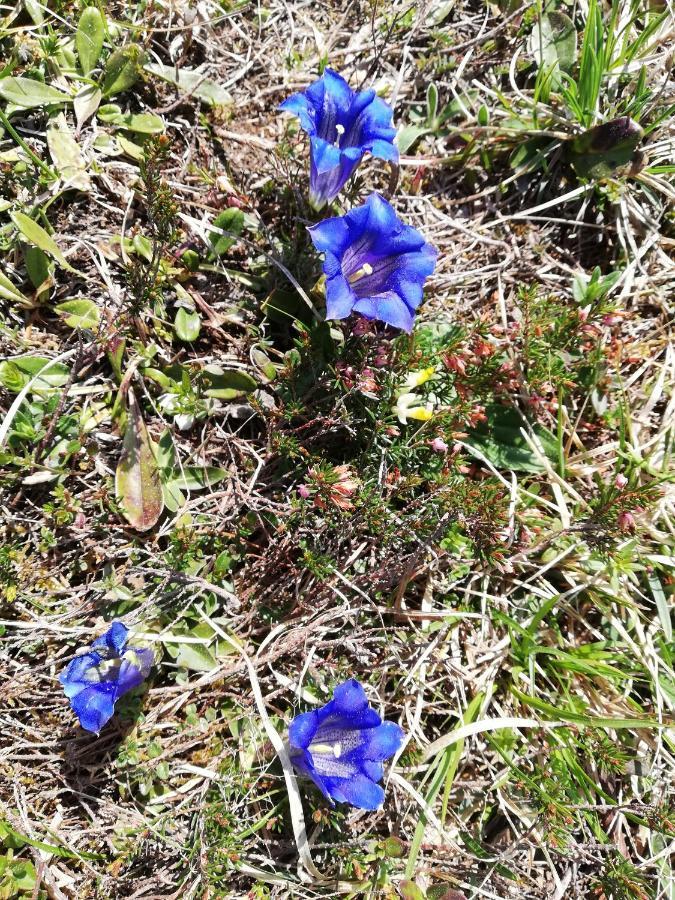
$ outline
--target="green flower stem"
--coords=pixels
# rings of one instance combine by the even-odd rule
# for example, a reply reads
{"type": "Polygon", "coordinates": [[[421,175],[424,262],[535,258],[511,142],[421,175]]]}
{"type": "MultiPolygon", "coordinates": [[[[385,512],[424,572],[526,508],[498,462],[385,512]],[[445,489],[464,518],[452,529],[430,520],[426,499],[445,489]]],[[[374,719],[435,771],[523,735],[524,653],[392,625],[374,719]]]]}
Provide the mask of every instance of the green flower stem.
{"type": "Polygon", "coordinates": [[[53,181],[58,178],[54,171],[35,154],[12,126],[4,111],[0,110],[0,122],[14,140],[27,154],[34,163],[37,166],[53,181]]]}

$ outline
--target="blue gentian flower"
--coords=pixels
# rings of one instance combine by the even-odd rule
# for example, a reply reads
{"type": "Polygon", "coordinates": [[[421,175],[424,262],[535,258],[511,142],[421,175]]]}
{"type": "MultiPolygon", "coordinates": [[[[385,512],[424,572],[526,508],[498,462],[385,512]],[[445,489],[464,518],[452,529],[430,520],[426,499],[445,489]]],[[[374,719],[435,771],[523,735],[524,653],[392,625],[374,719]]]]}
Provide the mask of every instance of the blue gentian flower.
{"type": "Polygon", "coordinates": [[[373,810],[384,802],[384,790],[378,783],[383,777],[383,761],[394,755],[401,745],[404,733],[397,723],[382,720],[376,711],[370,707],[363,686],[355,680],[351,679],[334,689],[333,699],[320,709],[298,715],[289,726],[290,755],[296,770],[310,777],[330,802],[346,802],[356,807],[373,810]]]}
{"type": "Polygon", "coordinates": [[[369,319],[377,319],[407,332],[411,331],[416,310],[422,299],[424,281],[434,270],[437,252],[415,228],[406,225],[399,219],[391,205],[378,194],[372,193],[363,206],[354,208],[344,216],[327,219],[308,229],[315,247],[326,255],[322,268],[326,276],[327,319],[342,319],[354,311],[369,319]]]}
{"type": "Polygon", "coordinates": [[[90,651],[73,659],[59,677],[72,708],[84,729],[98,734],[112,716],[117,699],[143,682],[149,673],[154,661],[153,650],[129,647],[127,642],[128,630],[122,622],[114,620],[108,631],[92,643],[90,651]]]}
{"type": "Polygon", "coordinates": [[[280,108],[297,116],[303,129],[310,137],[310,203],[317,210],[333,200],[352,174],[367,151],[374,156],[394,163],[398,162],[398,151],[393,142],[396,133],[392,125],[392,108],[377,95],[374,89],[355,92],[339,74],[327,68],[321,78],[314,82],[302,93],[296,93],[281,103],[280,108]]]}

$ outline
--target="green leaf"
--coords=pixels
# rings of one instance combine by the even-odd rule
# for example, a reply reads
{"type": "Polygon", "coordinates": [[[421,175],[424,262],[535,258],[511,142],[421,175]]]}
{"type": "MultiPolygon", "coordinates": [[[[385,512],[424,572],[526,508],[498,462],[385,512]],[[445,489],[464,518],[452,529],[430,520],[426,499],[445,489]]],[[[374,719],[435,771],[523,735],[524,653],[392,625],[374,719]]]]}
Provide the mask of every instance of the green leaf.
{"type": "Polygon", "coordinates": [[[20,306],[26,308],[32,307],[32,302],[20,292],[4,274],[0,271],[0,298],[7,300],[20,306]]]}
{"type": "Polygon", "coordinates": [[[122,455],[116,471],[115,487],[117,499],[128,522],[138,531],[146,531],[152,528],[158,520],[163,506],[163,499],[159,471],[151,442],[139,407],[131,388],[129,394],[128,415],[122,455]]]}
{"type": "Polygon", "coordinates": [[[72,98],[56,89],[39,81],[24,77],[5,77],[0,79],[0,96],[15,106],[26,109],[62,103],[70,103],[72,98]]]}
{"type": "Polygon", "coordinates": [[[668,643],[671,643],[673,639],[673,632],[670,606],[662,585],[660,580],[655,572],[647,571],[647,579],[651,589],[656,605],[658,615],[665,638],[668,643]]]}
{"type": "Polygon", "coordinates": [[[543,14],[531,33],[528,45],[529,52],[536,64],[545,71],[554,70],[558,73],[553,75],[553,83],[557,86],[560,82],[559,71],[570,72],[576,60],[577,50],[577,33],[573,21],[564,13],[553,10],[543,14]]]}
{"type": "MultiPolygon", "coordinates": [[[[243,230],[245,222],[244,214],[240,209],[234,208],[228,208],[216,216],[213,223],[215,227],[239,236],[243,230]]],[[[213,231],[208,234],[214,256],[220,256],[230,249],[236,242],[236,238],[213,231]]]]}
{"type": "Polygon", "coordinates": [[[37,876],[35,866],[30,861],[24,860],[17,860],[11,864],[10,869],[13,882],[12,886],[15,890],[25,892],[34,892],[37,876]]]}
{"type": "Polygon", "coordinates": [[[554,719],[558,719],[569,722],[586,725],[592,727],[620,730],[626,729],[631,730],[645,728],[655,728],[664,727],[664,724],[653,719],[643,718],[614,718],[585,715],[569,709],[556,706],[540,699],[520,691],[516,687],[511,687],[511,692],[524,704],[545,713],[554,719]]]}
{"type": "Polygon", "coordinates": [[[45,843],[21,834],[13,829],[6,820],[0,820],[0,840],[9,846],[21,847],[27,844],[30,846],[55,856],[67,859],[74,859],[99,860],[103,858],[100,854],[89,853],[84,851],[73,851],[67,848],[45,843]],[[7,842],[7,837],[11,838],[11,843],[7,842]]]}
{"type": "Polygon", "coordinates": [[[194,671],[206,672],[211,671],[217,666],[217,661],[215,657],[207,647],[202,644],[178,644],[178,655],[176,661],[179,666],[182,666],[194,671]]]}
{"type": "Polygon", "coordinates": [[[100,56],[103,45],[105,33],[105,20],[97,7],[89,6],[84,9],[80,17],[75,37],[75,45],[83,74],[88,75],[95,67],[100,56]]]}
{"type": "Polygon", "coordinates": [[[150,113],[141,113],[137,114],[123,113],[119,105],[112,103],[101,106],[98,111],[98,118],[107,124],[113,125],[131,131],[142,134],[159,134],[165,130],[165,122],[160,116],[150,113]]]}
{"type": "Polygon", "coordinates": [[[68,382],[70,374],[69,369],[61,363],[54,363],[47,358],[35,356],[29,356],[0,362],[0,383],[9,390],[18,394],[41,370],[45,369],[32,385],[31,392],[42,393],[63,386],[68,382]]]}
{"type": "Polygon", "coordinates": [[[222,468],[209,466],[205,467],[184,467],[183,470],[175,473],[168,483],[176,487],[181,490],[194,490],[203,489],[213,485],[223,480],[229,475],[228,471],[222,468]]]}
{"type": "Polygon", "coordinates": [[[142,147],[133,141],[121,134],[117,134],[116,139],[120,149],[128,156],[136,162],[141,162],[145,156],[142,147]]]}
{"type": "Polygon", "coordinates": [[[55,311],[64,317],[65,324],[74,329],[85,329],[94,330],[98,325],[100,321],[99,311],[97,305],[91,299],[83,298],[72,298],[56,305],[55,311]]]}
{"type": "Polygon", "coordinates": [[[201,325],[200,317],[198,312],[185,309],[184,307],[180,307],[177,312],[174,323],[174,329],[176,334],[179,339],[187,342],[195,341],[199,336],[201,325]]]}
{"type": "Polygon", "coordinates": [[[230,105],[233,101],[229,92],[213,81],[205,78],[203,72],[183,68],[179,70],[174,66],[170,66],[158,63],[144,65],[145,71],[173,84],[181,91],[190,96],[194,96],[210,105],[230,105]]]}
{"type": "Polygon", "coordinates": [[[175,483],[171,482],[162,482],[162,494],[164,507],[170,512],[174,513],[185,504],[185,497],[175,483]]]}
{"type": "Polygon", "coordinates": [[[580,135],[568,142],[568,158],[578,176],[585,178],[610,178],[618,169],[628,166],[633,161],[639,144],[643,137],[643,129],[626,115],[588,129],[580,135]]]}
{"type": "MultiPolygon", "coordinates": [[[[470,432],[468,443],[479,451],[498,469],[538,473],[546,469],[531,449],[521,433],[521,429],[526,428],[526,423],[515,408],[494,405],[486,409],[487,421],[470,432]]],[[[531,428],[541,443],[546,456],[554,463],[556,463],[558,447],[556,438],[551,432],[534,423],[531,428]]]]}
{"type": "Polygon", "coordinates": [[[234,369],[226,370],[214,365],[204,366],[202,374],[205,387],[204,395],[208,397],[227,400],[239,397],[256,389],[257,383],[254,378],[244,371],[234,369]]]}
{"type": "Polygon", "coordinates": [[[398,888],[399,893],[403,900],[425,900],[425,894],[412,880],[404,879],[399,883],[398,888]]]}
{"type": "Polygon", "coordinates": [[[84,85],[77,93],[73,100],[73,104],[77,125],[78,131],[82,128],[85,123],[94,115],[99,107],[102,97],[100,89],[95,85],[84,85]]]}
{"type": "Polygon", "coordinates": [[[87,165],[82,155],[81,149],[70,130],[64,115],[60,113],[57,117],[51,119],[47,128],[47,141],[51,157],[54,163],[56,170],[64,182],[64,187],[84,191],[89,191],[91,184],[87,171],[87,165]]]}
{"type": "Polygon", "coordinates": [[[44,228],[35,222],[28,215],[17,211],[10,214],[10,217],[25,239],[31,244],[37,247],[50,255],[63,267],[70,271],[74,271],[65,258],[55,241],[44,228]]]}
{"type": "Polygon", "coordinates": [[[104,69],[101,90],[104,97],[108,97],[125,91],[134,85],[139,78],[145,58],[145,52],[139,44],[131,43],[125,47],[117,50],[108,59],[104,69]]]}
{"type": "Polygon", "coordinates": [[[423,135],[430,133],[431,128],[411,124],[400,129],[397,136],[396,143],[401,154],[405,154],[423,135]]]}
{"type": "Polygon", "coordinates": [[[26,270],[33,285],[36,289],[41,287],[50,278],[51,274],[50,269],[53,265],[44,251],[34,246],[26,246],[24,253],[24,259],[26,270]]]}
{"type": "Polygon", "coordinates": [[[433,82],[430,82],[427,88],[426,96],[427,114],[427,125],[431,130],[435,127],[438,110],[438,90],[436,86],[433,82]]]}

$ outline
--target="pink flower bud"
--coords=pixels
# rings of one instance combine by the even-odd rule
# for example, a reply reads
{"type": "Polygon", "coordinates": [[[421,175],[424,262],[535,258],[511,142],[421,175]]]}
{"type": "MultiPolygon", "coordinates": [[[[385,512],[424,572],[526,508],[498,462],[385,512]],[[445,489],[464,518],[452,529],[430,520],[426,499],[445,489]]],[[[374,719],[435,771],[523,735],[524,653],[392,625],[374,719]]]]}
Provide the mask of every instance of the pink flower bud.
{"type": "Polygon", "coordinates": [[[433,451],[440,454],[445,454],[448,450],[448,446],[439,436],[430,441],[430,446],[433,451]]]}
{"type": "Polygon", "coordinates": [[[371,324],[367,319],[363,318],[358,318],[351,328],[351,334],[354,336],[362,336],[371,332],[372,328],[371,324]]]}
{"type": "Polygon", "coordinates": [[[622,490],[627,486],[628,480],[626,476],[620,473],[616,475],[614,483],[615,487],[619,490],[622,490]]]}
{"type": "Polygon", "coordinates": [[[303,499],[308,499],[310,495],[309,488],[304,483],[297,488],[298,495],[303,499]]]}
{"type": "Polygon", "coordinates": [[[633,514],[628,511],[622,511],[619,515],[617,520],[620,530],[626,532],[633,531],[635,526],[635,520],[633,514]]]}

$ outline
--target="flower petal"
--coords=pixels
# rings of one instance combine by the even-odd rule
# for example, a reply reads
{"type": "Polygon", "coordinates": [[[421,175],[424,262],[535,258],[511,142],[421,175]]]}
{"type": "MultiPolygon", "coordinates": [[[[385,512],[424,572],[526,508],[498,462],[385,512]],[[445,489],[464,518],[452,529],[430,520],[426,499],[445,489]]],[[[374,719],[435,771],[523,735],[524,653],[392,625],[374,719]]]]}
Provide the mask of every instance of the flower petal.
{"type": "Polygon", "coordinates": [[[95,650],[107,650],[110,655],[119,657],[123,654],[128,636],[128,630],[124,624],[118,620],[114,620],[107,632],[92,642],[91,647],[95,650]]]}
{"type": "Polygon", "coordinates": [[[376,761],[367,759],[362,761],[361,768],[368,778],[375,782],[381,781],[383,777],[383,765],[381,761],[376,761]]]}
{"type": "Polygon", "coordinates": [[[325,779],[326,785],[332,797],[339,802],[346,802],[358,808],[374,810],[383,804],[385,795],[383,788],[378,784],[372,781],[364,774],[359,774],[350,779],[329,777],[325,779]]]}
{"type": "Polygon", "coordinates": [[[358,751],[359,755],[365,760],[378,761],[388,759],[394,755],[401,746],[404,736],[403,730],[397,723],[390,721],[384,721],[381,725],[363,732],[363,742],[358,751]]]}
{"type": "Polygon", "coordinates": [[[339,167],[342,161],[340,150],[333,144],[317,136],[310,138],[310,151],[316,171],[319,175],[329,172],[339,167]]]}
{"type": "Polygon", "coordinates": [[[330,253],[339,258],[351,241],[349,223],[346,216],[329,218],[318,224],[308,228],[311,239],[315,247],[319,252],[330,253]]]}
{"type": "Polygon", "coordinates": [[[114,698],[116,700],[143,682],[145,676],[138,666],[131,661],[125,658],[122,662],[118,675],[114,682],[116,686],[114,698]]]}
{"type": "Polygon", "coordinates": [[[298,772],[311,779],[330,803],[334,805],[327,783],[327,779],[323,778],[315,769],[311,755],[305,749],[300,753],[291,755],[291,762],[298,772]]]}
{"type": "Polygon", "coordinates": [[[59,680],[63,686],[65,694],[68,698],[72,698],[90,684],[86,680],[86,673],[93,668],[97,667],[101,660],[101,656],[95,652],[89,652],[75,657],[59,675],[59,680]]]}
{"type": "Polygon", "coordinates": [[[342,319],[347,317],[352,312],[357,299],[349,284],[341,273],[327,280],[326,285],[326,317],[329,319],[342,319]]]}
{"type": "Polygon", "coordinates": [[[90,686],[81,692],[71,700],[71,705],[80,722],[81,727],[87,730],[98,734],[114,714],[114,704],[113,693],[115,686],[111,681],[90,686]]]}
{"type": "Polygon", "coordinates": [[[304,94],[296,93],[282,102],[279,107],[279,110],[288,112],[297,116],[300,122],[300,126],[308,135],[312,136],[316,134],[315,111],[310,105],[304,94]]]}
{"type": "Polygon", "coordinates": [[[314,710],[299,715],[294,718],[289,727],[289,744],[293,747],[305,750],[311,742],[320,723],[319,710],[314,710]]]}
{"type": "Polygon", "coordinates": [[[370,319],[376,319],[409,333],[411,332],[414,320],[414,313],[398,295],[391,291],[386,294],[370,297],[360,298],[354,306],[355,311],[370,319]]]}

